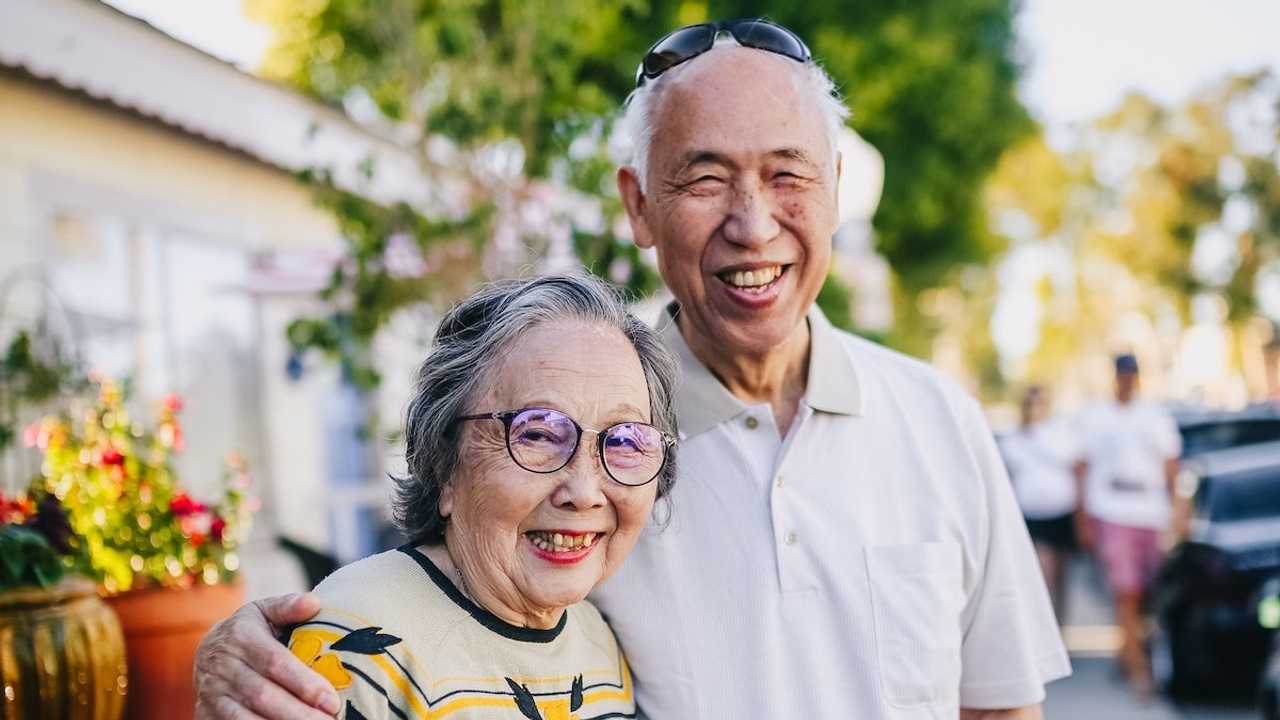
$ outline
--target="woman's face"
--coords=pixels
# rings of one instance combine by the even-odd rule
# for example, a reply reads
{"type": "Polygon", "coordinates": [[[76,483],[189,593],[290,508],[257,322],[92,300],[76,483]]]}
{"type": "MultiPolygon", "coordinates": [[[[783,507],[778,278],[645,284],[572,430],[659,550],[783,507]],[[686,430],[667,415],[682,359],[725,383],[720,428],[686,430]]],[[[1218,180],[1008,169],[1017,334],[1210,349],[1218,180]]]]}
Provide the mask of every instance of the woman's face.
{"type": "MultiPolygon", "coordinates": [[[[449,553],[466,575],[467,589],[477,602],[512,624],[547,628],[558,622],[561,609],[584,598],[593,587],[608,577],[631,550],[655,503],[657,481],[638,487],[626,487],[607,476],[598,457],[596,433],[585,432],[575,455],[564,468],[544,475],[520,468],[506,451],[504,422],[493,418],[463,423],[460,468],[441,494],[440,512],[450,519],[445,533],[449,553]]],[[[618,329],[572,321],[559,321],[539,325],[528,331],[493,368],[486,371],[486,388],[467,413],[486,413],[540,407],[561,411],[585,429],[602,429],[624,421],[651,421],[645,375],[634,347],[618,329]]]]}

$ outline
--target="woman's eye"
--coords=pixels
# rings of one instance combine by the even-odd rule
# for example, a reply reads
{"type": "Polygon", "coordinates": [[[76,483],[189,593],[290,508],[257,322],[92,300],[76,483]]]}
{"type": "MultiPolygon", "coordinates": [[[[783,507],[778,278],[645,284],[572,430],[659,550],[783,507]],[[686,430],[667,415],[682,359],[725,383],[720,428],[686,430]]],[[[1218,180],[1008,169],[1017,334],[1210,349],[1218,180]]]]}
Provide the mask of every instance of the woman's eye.
{"type": "Polygon", "coordinates": [[[563,433],[556,432],[554,428],[547,426],[540,426],[536,427],[526,427],[519,430],[515,437],[516,441],[524,444],[557,443],[563,441],[563,433]]]}

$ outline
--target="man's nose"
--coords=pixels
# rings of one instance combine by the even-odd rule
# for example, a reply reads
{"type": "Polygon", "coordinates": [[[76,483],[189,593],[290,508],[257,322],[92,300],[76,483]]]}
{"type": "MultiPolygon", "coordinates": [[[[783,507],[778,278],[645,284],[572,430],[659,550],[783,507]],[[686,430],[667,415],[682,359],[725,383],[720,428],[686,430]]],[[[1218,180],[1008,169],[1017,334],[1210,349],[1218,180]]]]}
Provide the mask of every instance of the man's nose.
{"type": "Polygon", "coordinates": [[[733,195],[728,217],[724,224],[723,229],[726,239],[736,244],[751,246],[765,244],[777,237],[780,231],[780,227],[775,216],[776,207],[772,199],[765,190],[756,183],[748,186],[737,188],[733,195]]]}

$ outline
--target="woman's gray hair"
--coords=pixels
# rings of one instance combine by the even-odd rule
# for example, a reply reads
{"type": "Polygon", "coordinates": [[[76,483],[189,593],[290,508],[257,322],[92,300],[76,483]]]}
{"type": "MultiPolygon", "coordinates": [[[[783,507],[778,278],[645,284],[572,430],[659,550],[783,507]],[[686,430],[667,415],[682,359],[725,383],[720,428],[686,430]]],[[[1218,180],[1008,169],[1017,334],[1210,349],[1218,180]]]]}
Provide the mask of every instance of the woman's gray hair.
{"type": "MultiPolygon", "coordinates": [[[[442,542],[447,521],[439,513],[440,494],[462,463],[460,426],[455,421],[459,416],[478,411],[470,405],[491,382],[491,373],[513,345],[531,328],[553,321],[570,320],[615,327],[632,342],[645,373],[650,402],[650,423],[671,437],[677,437],[674,397],[679,363],[657,332],[627,310],[613,287],[590,275],[560,274],[530,279],[495,283],[457,304],[447,313],[437,329],[432,350],[420,366],[413,394],[406,409],[405,427],[407,475],[394,479],[393,516],[400,531],[416,544],[442,542]]],[[[658,498],[664,497],[672,488],[676,472],[676,448],[672,446],[656,481],[658,498]]]]}
{"type": "MultiPolygon", "coordinates": [[[[624,104],[623,112],[616,129],[630,145],[630,160],[627,164],[634,170],[642,192],[647,193],[647,167],[654,134],[654,112],[672,76],[677,76],[697,58],[672,68],[658,77],[647,81],[632,92],[624,104]]],[[[813,60],[803,64],[806,84],[817,100],[827,133],[832,156],[837,154],[840,135],[851,112],[840,98],[835,81],[813,60]]],[[[736,41],[730,37],[720,36],[709,53],[722,45],[736,45],[736,41]]]]}

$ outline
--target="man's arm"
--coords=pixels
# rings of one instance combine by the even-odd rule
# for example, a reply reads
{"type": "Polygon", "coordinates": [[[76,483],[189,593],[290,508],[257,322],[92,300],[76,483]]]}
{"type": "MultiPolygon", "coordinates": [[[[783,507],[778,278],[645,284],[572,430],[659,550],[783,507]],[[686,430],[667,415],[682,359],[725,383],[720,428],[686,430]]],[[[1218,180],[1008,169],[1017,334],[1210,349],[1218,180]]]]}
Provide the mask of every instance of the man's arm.
{"type": "Polygon", "coordinates": [[[218,623],[204,636],[197,649],[194,676],[197,693],[196,718],[200,720],[329,720],[339,711],[339,698],[333,687],[290,653],[276,638],[277,629],[304,621],[314,616],[320,609],[319,599],[311,594],[272,597],[250,603],[218,623]]]}
{"type": "Polygon", "coordinates": [[[1040,703],[1018,708],[994,710],[980,710],[961,708],[960,720],[1043,720],[1043,716],[1040,703]]]}

